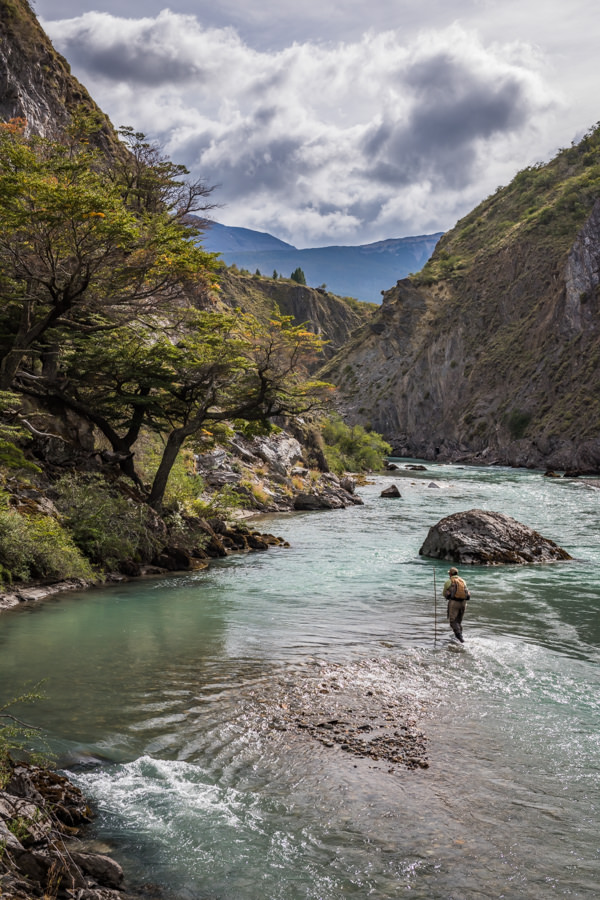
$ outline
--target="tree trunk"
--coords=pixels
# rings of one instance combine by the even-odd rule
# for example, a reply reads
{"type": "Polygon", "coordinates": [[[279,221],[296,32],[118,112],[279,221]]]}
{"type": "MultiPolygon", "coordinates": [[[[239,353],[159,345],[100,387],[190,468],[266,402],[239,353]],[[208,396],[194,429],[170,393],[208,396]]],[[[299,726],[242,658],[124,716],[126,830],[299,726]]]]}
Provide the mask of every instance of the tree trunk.
{"type": "Polygon", "coordinates": [[[147,502],[155,511],[160,512],[169,476],[178,454],[188,434],[192,432],[185,427],[181,427],[171,432],[167,440],[161,461],[157,470],[147,502]]]}

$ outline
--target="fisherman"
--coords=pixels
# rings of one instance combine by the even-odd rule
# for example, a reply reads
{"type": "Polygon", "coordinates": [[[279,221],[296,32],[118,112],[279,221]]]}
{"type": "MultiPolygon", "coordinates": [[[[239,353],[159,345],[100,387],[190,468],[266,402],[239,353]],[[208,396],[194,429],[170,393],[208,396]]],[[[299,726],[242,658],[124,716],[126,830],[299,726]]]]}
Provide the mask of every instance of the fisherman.
{"type": "Polygon", "coordinates": [[[470,598],[470,594],[464,579],[459,576],[458,571],[455,567],[451,567],[448,571],[449,578],[445,582],[443,591],[444,597],[448,600],[447,615],[450,626],[459,642],[464,643],[462,628],[462,621],[465,611],[467,602],[470,598]]]}

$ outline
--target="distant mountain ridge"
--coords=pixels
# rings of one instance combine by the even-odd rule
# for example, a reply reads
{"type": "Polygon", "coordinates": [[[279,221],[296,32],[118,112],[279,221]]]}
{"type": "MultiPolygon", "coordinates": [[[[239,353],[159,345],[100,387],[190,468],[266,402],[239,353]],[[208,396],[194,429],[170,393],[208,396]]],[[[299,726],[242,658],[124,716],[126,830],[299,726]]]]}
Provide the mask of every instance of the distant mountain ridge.
{"type": "Polygon", "coordinates": [[[325,284],[330,291],[340,296],[348,296],[369,302],[380,303],[382,291],[390,287],[398,280],[421,269],[429,259],[442,233],[383,240],[369,244],[353,246],[336,245],[316,248],[298,249],[268,233],[211,223],[202,238],[204,249],[221,254],[225,262],[253,272],[257,269],[264,275],[271,275],[274,270],[287,278],[298,266],[304,271],[308,285],[315,287],[325,284]]]}

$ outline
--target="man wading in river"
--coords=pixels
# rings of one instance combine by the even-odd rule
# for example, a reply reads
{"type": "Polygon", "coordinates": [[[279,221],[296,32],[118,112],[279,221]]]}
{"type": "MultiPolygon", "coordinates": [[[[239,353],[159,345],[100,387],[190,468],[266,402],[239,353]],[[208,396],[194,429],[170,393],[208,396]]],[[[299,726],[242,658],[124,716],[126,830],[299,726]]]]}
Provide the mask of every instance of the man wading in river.
{"type": "Polygon", "coordinates": [[[448,572],[449,577],[445,583],[443,591],[444,597],[448,600],[447,615],[450,625],[457,639],[462,643],[464,642],[462,631],[462,621],[466,607],[467,602],[470,598],[470,594],[465,581],[458,575],[458,571],[455,567],[451,567],[448,572]]]}

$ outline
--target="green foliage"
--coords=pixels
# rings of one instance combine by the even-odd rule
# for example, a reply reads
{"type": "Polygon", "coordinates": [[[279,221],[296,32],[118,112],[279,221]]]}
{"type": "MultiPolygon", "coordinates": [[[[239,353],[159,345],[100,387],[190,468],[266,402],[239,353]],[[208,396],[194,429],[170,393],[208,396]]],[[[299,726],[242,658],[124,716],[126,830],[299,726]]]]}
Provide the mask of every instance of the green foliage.
{"type": "Polygon", "coordinates": [[[0,438],[0,467],[11,469],[21,469],[39,473],[41,470],[38,466],[28,460],[24,455],[23,451],[12,442],[4,439],[0,438]]]}
{"type": "Polygon", "coordinates": [[[4,300],[0,316],[0,356],[3,387],[10,389],[20,365],[29,362],[28,355],[43,353],[49,330],[54,330],[54,341],[90,325],[95,316],[104,316],[103,327],[121,319],[125,304],[138,304],[140,310],[183,295],[193,285],[207,284],[215,259],[195,245],[196,232],[185,224],[185,213],[191,211],[203,186],[183,186],[178,177],[186,170],[166,162],[139,135],[125,130],[132,153],[113,160],[100,156],[78,134],[70,144],[25,137],[20,129],[0,124],[0,284],[4,300]]]}
{"type": "MultiPolygon", "coordinates": [[[[186,515],[199,515],[203,505],[200,497],[204,490],[204,480],[194,472],[194,464],[192,451],[186,448],[179,452],[169,474],[165,491],[163,506],[165,511],[176,510],[186,515]]],[[[135,452],[138,469],[143,481],[147,483],[152,483],[164,451],[164,441],[159,435],[146,433],[142,436],[135,448],[135,452]]]]}
{"type": "Polygon", "coordinates": [[[347,471],[361,472],[382,469],[384,457],[391,453],[392,448],[377,432],[369,431],[359,425],[350,427],[338,416],[332,416],[322,427],[322,434],[325,444],[325,456],[330,469],[337,474],[347,471]]]}
{"type": "Polygon", "coordinates": [[[481,265],[483,258],[514,242],[523,242],[531,235],[538,244],[543,243],[553,256],[566,251],[589,215],[600,193],[600,124],[593,127],[579,143],[561,151],[550,163],[530,166],[519,172],[508,186],[500,188],[464,218],[440,240],[431,258],[422,270],[411,278],[416,284],[429,285],[444,279],[455,279],[474,264],[481,265]]]}
{"type": "Polygon", "coordinates": [[[12,775],[14,757],[27,757],[30,761],[40,764],[49,764],[49,754],[45,741],[40,737],[39,729],[24,722],[14,715],[14,707],[26,704],[31,704],[43,699],[43,695],[39,692],[40,683],[31,689],[10,700],[0,707],[0,791],[6,787],[12,775]],[[33,742],[42,748],[35,752],[30,751],[33,742]]]}
{"type": "Polygon", "coordinates": [[[118,568],[121,563],[127,560],[142,561],[152,557],[160,544],[152,529],[152,515],[144,504],[134,501],[119,490],[117,485],[110,485],[101,475],[83,474],[70,474],[62,477],[55,485],[56,505],[64,516],[64,520],[72,535],[73,541],[85,556],[95,565],[108,570],[118,568]]]}
{"type": "MultiPolygon", "coordinates": [[[[16,445],[15,440],[29,439],[30,437],[21,426],[0,420],[0,468],[27,470],[31,472],[41,472],[40,468],[28,460],[25,456],[22,449],[16,445]]],[[[14,419],[14,408],[19,406],[19,398],[13,393],[5,391],[0,391],[0,414],[10,414],[14,419]]]]}
{"type": "Polygon", "coordinates": [[[279,278],[279,275],[276,269],[274,269],[272,276],[273,279],[276,280],[279,278]]]}
{"type": "Polygon", "coordinates": [[[507,426],[512,438],[515,440],[521,439],[523,437],[532,418],[531,413],[518,409],[514,409],[508,414],[506,422],[507,426]]]}
{"type": "Polygon", "coordinates": [[[299,266],[290,275],[290,279],[302,285],[306,285],[306,280],[305,275],[303,271],[299,266]]]}
{"type": "MultiPolygon", "coordinates": [[[[200,207],[211,188],[185,182],[186,168],[173,164],[133,129],[120,130],[129,151],[109,160],[90,148],[84,137],[91,124],[83,116],[63,143],[25,137],[21,124],[0,125],[0,315],[0,387],[33,398],[37,405],[70,411],[104,434],[123,473],[143,489],[132,449],[143,430],[163,435],[162,454],[146,497],[149,506],[160,509],[168,489],[188,499],[183,478],[169,480],[181,450],[201,433],[230,419],[267,425],[273,416],[302,413],[323,406],[330,387],[308,378],[307,367],[322,348],[321,340],[288,317],[271,314],[266,322],[248,315],[200,309],[201,292],[212,285],[215,258],[195,245],[199,232],[189,226],[189,214],[200,207]]],[[[120,492],[94,480],[78,483],[66,480],[59,485],[60,499],[78,547],[97,565],[112,565],[143,552],[146,522],[129,522],[120,492]],[[109,508],[127,526],[121,532],[110,519],[109,508]]],[[[0,445],[8,462],[23,462],[17,451],[0,445]]]]}
{"type": "Polygon", "coordinates": [[[22,515],[17,511],[8,507],[7,498],[4,494],[2,507],[0,511],[0,580],[9,582],[39,579],[91,578],[92,573],[89,563],[81,554],[68,531],[56,520],[47,516],[22,515]]]}
{"type": "Polygon", "coordinates": [[[236,512],[248,506],[249,502],[248,498],[237,492],[235,486],[225,485],[217,491],[213,493],[208,501],[204,502],[199,502],[196,507],[196,515],[206,518],[216,517],[226,520],[233,518],[236,512]]]}

